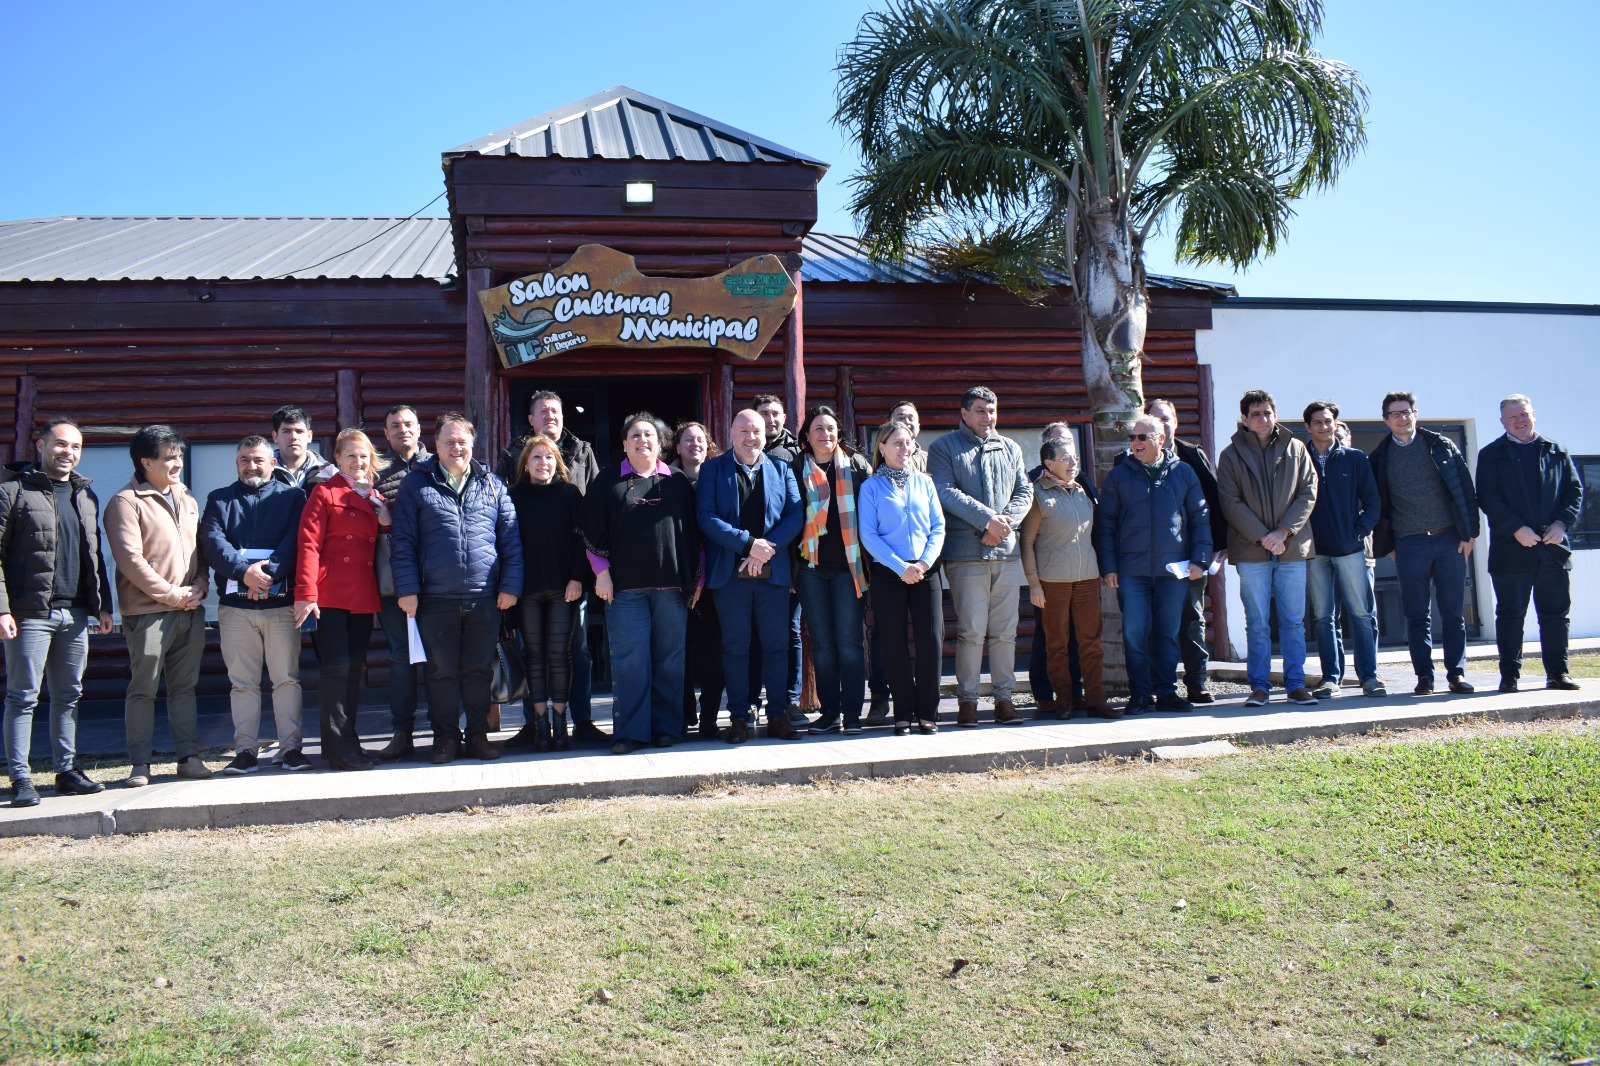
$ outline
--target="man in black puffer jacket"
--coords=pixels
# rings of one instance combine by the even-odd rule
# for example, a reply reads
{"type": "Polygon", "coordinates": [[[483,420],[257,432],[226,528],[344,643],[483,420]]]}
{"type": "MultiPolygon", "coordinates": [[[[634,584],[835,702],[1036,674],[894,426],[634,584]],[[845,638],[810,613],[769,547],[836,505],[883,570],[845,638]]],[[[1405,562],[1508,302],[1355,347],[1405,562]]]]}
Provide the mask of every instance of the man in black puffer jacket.
{"type": "Polygon", "coordinates": [[[8,464],[0,484],[0,559],[4,580],[0,584],[0,636],[3,640],[7,674],[4,731],[13,806],[34,806],[40,801],[29,770],[33,715],[43,681],[48,679],[51,695],[51,730],[56,792],[65,795],[93,794],[104,790],[74,766],[76,723],[91,624],[102,634],[110,632],[112,599],[100,541],[98,501],[88,479],[74,473],[82,454],[82,433],[73,421],[58,419],[46,424],[36,442],[39,461],[8,464]]]}
{"type": "Polygon", "coordinates": [[[428,661],[429,710],[435,737],[433,762],[449,763],[462,753],[459,717],[466,711],[466,757],[491,760],[501,754],[487,739],[492,669],[502,612],[516,603],[523,588],[525,567],[516,513],[503,482],[472,458],[476,430],[466,416],[453,412],[441,416],[435,443],[435,458],[406,476],[393,511],[392,569],[399,608],[416,619],[428,661]]]}

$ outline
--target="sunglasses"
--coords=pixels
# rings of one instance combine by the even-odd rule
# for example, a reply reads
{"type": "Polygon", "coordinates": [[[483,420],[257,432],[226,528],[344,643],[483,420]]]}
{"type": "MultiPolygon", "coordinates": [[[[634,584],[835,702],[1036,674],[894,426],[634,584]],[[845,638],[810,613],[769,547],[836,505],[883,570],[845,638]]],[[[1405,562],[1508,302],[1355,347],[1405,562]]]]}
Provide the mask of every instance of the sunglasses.
{"type": "Polygon", "coordinates": [[[1128,436],[1129,441],[1152,441],[1160,438],[1160,434],[1144,433],[1133,433],[1128,436]]]}

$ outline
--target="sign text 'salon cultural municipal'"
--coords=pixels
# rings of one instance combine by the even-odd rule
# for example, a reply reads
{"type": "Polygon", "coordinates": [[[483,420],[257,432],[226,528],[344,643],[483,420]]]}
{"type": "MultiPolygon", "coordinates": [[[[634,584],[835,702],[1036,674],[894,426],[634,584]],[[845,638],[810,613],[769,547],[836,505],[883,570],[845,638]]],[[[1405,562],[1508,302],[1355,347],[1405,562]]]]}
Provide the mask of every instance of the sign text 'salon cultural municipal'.
{"type": "Polygon", "coordinates": [[[504,366],[510,368],[589,346],[636,348],[715,347],[749,360],[757,357],[794,304],[797,292],[779,257],[769,254],[749,259],[714,277],[685,279],[644,276],[638,270],[633,257],[601,245],[583,245],[561,266],[477,294],[504,366]]]}

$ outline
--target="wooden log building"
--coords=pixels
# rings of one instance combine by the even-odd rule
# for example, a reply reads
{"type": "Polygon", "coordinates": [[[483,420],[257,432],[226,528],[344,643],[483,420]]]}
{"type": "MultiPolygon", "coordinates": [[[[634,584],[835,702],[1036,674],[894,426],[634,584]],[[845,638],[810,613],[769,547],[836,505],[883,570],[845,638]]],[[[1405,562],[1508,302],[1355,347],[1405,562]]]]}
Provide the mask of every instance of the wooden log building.
{"type": "MultiPolygon", "coordinates": [[[[783,395],[794,428],[808,406],[824,402],[840,412],[846,434],[862,444],[898,400],[912,400],[922,412],[925,442],[954,425],[960,394],[971,384],[989,384],[1000,396],[1001,428],[1033,456],[1039,427],[1057,419],[1088,426],[1076,313],[1065,283],[1045,307],[1026,307],[996,285],[940,273],[922,262],[891,264],[869,259],[853,237],[813,232],[822,161],[620,86],[443,152],[449,218],[50,218],[0,222],[0,391],[14,410],[0,421],[0,458],[32,458],[31,429],[52,417],[71,417],[85,428],[87,472],[106,498],[129,476],[126,440],[143,423],[170,422],[195,445],[187,473],[200,496],[233,478],[232,445],[245,434],[270,432],[270,413],[286,402],[305,406],[324,454],[338,430],[357,425],[381,442],[383,413],[395,402],[414,405],[426,426],[442,411],[462,408],[479,424],[481,455],[491,458],[523,427],[529,395],[545,387],[563,394],[570,429],[594,443],[601,462],[619,461],[618,423],[627,412],[646,407],[670,422],[697,417],[722,441],[732,414],[760,392],[783,395]],[[507,369],[498,356],[476,293],[554,268],[591,243],[631,254],[645,275],[711,276],[755,255],[778,255],[800,295],[760,358],[747,362],[713,346],[652,351],[590,346],[507,369]],[[648,202],[625,202],[628,182],[650,196],[648,202]]],[[[1213,301],[1229,287],[1153,276],[1145,380],[1148,393],[1175,401],[1185,430],[1214,453],[1209,369],[1196,356],[1195,332],[1210,327],[1213,301]]],[[[125,669],[115,642],[98,640],[92,673],[109,681],[125,669]]],[[[206,688],[226,687],[214,647],[206,688]]]]}

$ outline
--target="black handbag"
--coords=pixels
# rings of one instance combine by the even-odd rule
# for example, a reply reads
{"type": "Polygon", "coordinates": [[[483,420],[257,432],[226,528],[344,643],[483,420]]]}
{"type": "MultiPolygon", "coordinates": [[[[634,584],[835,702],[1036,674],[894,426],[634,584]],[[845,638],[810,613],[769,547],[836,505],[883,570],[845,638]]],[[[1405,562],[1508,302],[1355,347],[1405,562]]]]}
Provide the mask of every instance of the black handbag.
{"type": "Polygon", "coordinates": [[[519,629],[503,625],[496,646],[491,679],[490,702],[494,704],[514,703],[522,700],[528,691],[522,638],[519,629]]]}
{"type": "Polygon", "coordinates": [[[380,597],[391,598],[396,597],[391,560],[391,534],[379,534],[374,559],[374,569],[380,597]]]}

